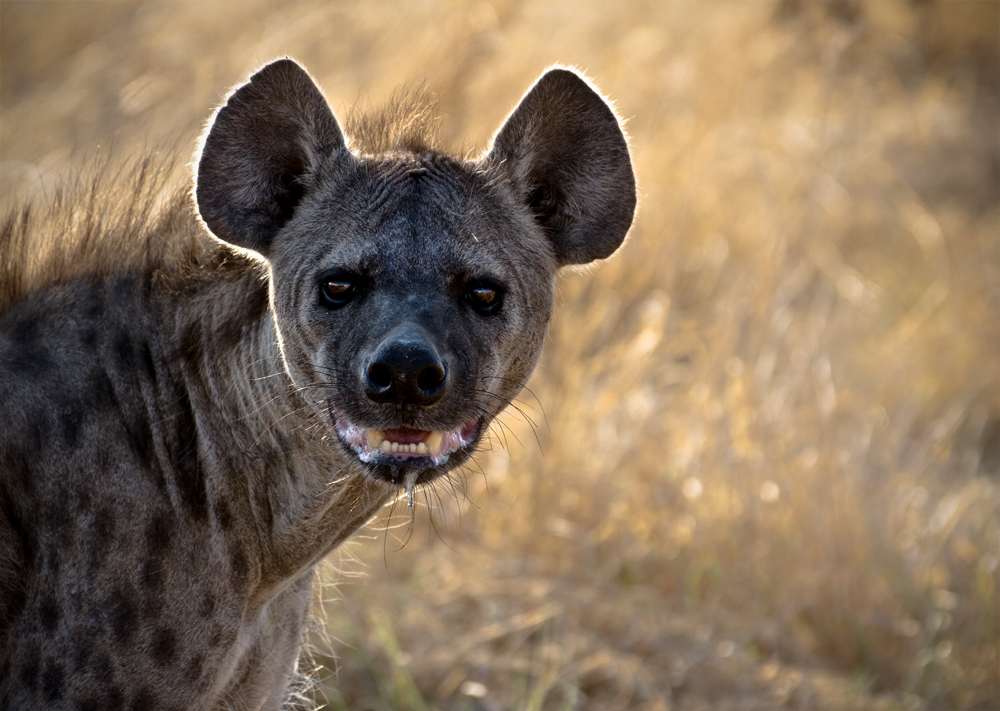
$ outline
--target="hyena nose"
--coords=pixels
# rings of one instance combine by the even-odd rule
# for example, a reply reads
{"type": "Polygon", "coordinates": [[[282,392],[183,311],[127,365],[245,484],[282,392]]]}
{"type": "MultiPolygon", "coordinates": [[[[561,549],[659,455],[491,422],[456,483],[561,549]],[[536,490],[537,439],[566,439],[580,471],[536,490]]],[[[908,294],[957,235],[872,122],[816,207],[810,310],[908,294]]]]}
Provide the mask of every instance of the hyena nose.
{"type": "Polygon", "coordinates": [[[387,338],[364,367],[362,379],[366,394],[373,402],[420,405],[430,405],[440,400],[445,394],[448,384],[448,370],[431,343],[417,334],[409,333],[404,335],[387,338]]]}

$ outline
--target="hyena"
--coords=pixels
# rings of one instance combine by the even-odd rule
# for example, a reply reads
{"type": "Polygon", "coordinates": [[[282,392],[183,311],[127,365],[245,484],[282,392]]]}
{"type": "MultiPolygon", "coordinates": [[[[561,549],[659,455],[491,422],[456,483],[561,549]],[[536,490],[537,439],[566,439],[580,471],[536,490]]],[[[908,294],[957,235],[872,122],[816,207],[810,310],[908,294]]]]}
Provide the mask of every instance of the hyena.
{"type": "MultiPolygon", "coordinates": [[[[586,79],[570,69],[551,68],[529,89],[480,157],[453,157],[409,130],[406,115],[372,118],[348,142],[323,95],[300,64],[284,59],[268,64],[231,92],[211,120],[195,157],[194,211],[177,201],[77,238],[65,235],[46,258],[33,241],[61,236],[33,233],[33,218],[24,212],[5,222],[0,243],[3,310],[0,320],[0,707],[7,709],[276,709],[283,704],[295,666],[316,565],[389,500],[430,484],[470,458],[492,422],[525,384],[538,358],[553,302],[553,280],[559,268],[609,257],[623,241],[632,221],[637,193],[627,144],[615,112],[586,79]]],[[[74,224],[94,218],[86,204],[74,207],[74,224]]]]}

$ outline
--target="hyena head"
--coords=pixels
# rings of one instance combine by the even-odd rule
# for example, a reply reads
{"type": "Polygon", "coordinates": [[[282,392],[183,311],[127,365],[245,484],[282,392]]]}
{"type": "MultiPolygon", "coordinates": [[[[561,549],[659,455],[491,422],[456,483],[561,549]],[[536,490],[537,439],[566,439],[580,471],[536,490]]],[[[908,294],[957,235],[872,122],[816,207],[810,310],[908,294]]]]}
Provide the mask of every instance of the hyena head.
{"type": "Polygon", "coordinates": [[[271,307],[286,370],[307,404],[336,433],[340,448],[372,477],[407,487],[429,482],[466,460],[490,423],[524,386],[539,356],[553,301],[553,279],[558,268],[608,257],[622,242],[631,223],[637,195],[627,144],[613,110],[585,80],[569,69],[551,69],[531,88],[494,137],[491,147],[479,160],[462,160],[433,151],[394,149],[374,155],[353,153],[325,99],[306,72],[292,60],[282,59],[266,66],[233,92],[211,122],[198,159],[195,194],[201,217],[217,238],[264,259],[269,269],[271,307]]]}

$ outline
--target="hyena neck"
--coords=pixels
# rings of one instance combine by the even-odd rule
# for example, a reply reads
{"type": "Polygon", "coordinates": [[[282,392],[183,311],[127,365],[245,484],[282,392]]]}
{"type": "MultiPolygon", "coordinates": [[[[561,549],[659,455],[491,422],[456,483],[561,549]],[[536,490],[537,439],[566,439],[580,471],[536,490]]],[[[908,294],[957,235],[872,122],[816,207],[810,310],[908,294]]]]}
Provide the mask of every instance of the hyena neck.
{"type": "Polygon", "coordinates": [[[175,304],[176,362],[180,364],[183,379],[189,391],[201,400],[201,412],[209,412],[239,438],[251,438],[251,442],[241,442],[245,447],[264,441],[275,443],[289,440],[305,423],[307,412],[283,366],[272,314],[268,306],[268,289],[266,278],[255,265],[249,265],[239,272],[215,274],[206,278],[200,275],[193,287],[180,295],[175,304]]]}
{"type": "Polygon", "coordinates": [[[201,278],[175,302],[175,330],[181,379],[198,414],[199,452],[207,469],[215,474],[218,485],[240,500],[230,503],[266,543],[253,552],[261,575],[254,596],[262,603],[296,580],[367,521],[394,493],[387,485],[372,481],[347,463],[328,421],[306,403],[284,368],[272,312],[268,305],[268,284],[261,270],[253,264],[240,272],[201,278]]]}

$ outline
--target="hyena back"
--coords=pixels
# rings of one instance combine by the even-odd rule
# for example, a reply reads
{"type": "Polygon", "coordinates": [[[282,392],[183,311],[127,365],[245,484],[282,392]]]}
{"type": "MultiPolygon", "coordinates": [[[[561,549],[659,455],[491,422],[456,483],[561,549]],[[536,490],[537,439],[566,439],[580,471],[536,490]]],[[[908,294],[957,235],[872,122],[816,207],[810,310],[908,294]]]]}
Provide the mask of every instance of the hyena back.
{"type": "Polygon", "coordinates": [[[30,221],[8,221],[0,238],[0,251],[19,261],[0,270],[4,313],[0,317],[0,707],[7,709],[271,709],[281,707],[295,664],[315,566],[391,498],[433,481],[469,459],[494,419],[525,384],[537,360],[552,307],[554,274],[561,267],[607,257],[621,244],[632,221],[636,187],[626,143],[614,112],[586,81],[568,69],[551,69],[529,90],[478,160],[461,159],[430,149],[415,136],[379,124],[353,152],[318,88],[300,66],[288,59],[268,64],[230,94],[209,125],[196,160],[195,202],[204,227],[175,206],[124,239],[147,240],[116,268],[113,245],[78,246],[78,264],[64,256],[56,275],[31,278],[30,221]],[[172,257],[155,241],[187,241],[172,257]]]}

